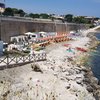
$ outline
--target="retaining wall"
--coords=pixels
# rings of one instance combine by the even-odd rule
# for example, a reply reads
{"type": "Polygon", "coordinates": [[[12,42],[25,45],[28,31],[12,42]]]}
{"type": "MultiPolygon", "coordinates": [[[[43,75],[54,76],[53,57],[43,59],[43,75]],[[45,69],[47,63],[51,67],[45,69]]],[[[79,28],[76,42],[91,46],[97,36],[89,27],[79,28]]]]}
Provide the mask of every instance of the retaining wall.
{"type": "Polygon", "coordinates": [[[51,22],[36,21],[32,20],[21,19],[9,18],[5,17],[7,18],[2,17],[1,19],[0,17],[0,36],[1,40],[3,40],[5,42],[9,42],[11,36],[23,35],[25,32],[30,32],[28,31],[33,32],[37,32],[41,31],[50,32],[63,32],[61,33],[65,32],[69,32],[71,30],[75,30],[84,29],[88,28],[88,26],[83,24],[76,24],[70,23],[72,24],[67,23],[51,22]]]}

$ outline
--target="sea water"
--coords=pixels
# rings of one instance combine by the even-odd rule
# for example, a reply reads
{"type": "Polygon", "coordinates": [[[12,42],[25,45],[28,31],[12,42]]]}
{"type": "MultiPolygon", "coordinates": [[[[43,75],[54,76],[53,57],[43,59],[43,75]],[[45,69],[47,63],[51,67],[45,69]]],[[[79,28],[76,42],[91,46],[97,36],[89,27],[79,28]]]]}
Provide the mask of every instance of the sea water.
{"type": "MultiPolygon", "coordinates": [[[[95,77],[98,78],[99,82],[100,80],[100,44],[99,44],[96,49],[96,50],[92,52],[90,59],[90,65],[94,74],[95,77]]],[[[96,36],[99,41],[100,39],[100,33],[98,33],[94,35],[96,36]]]]}

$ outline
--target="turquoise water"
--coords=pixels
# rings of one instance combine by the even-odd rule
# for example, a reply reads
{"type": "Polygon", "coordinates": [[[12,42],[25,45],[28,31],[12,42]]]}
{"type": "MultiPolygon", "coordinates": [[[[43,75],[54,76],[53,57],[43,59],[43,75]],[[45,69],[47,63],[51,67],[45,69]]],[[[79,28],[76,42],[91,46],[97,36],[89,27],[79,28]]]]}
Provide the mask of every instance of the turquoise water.
{"type": "MultiPolygon", "coordinates": [[[[90,64],[92,68],[92,70],[94,74],[94,76],[98,78],[100,82],[100,44],[99,44],[96,49],[96,50],[91,53],[90,62],[90,64]]],[[[99,33],[95,35],[100,41],[100,34],[99,33]]]]}

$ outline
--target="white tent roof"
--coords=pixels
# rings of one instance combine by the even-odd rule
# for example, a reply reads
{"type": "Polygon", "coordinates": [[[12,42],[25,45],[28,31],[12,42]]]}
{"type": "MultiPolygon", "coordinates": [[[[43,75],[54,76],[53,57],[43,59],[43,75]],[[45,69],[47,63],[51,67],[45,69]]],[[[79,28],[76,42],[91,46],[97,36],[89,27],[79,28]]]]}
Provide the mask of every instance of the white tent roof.
{"type": "Polygon", "coordinates": [[[36,33],[28,32],[24,34],[28,35],[34,35],[36,33]]]}
{"type": "Polygon", "coordinates": [[[40,31],[42,32],[38,32],[40,33],[44,33],[43,34],[47,32],[40,31]]]}

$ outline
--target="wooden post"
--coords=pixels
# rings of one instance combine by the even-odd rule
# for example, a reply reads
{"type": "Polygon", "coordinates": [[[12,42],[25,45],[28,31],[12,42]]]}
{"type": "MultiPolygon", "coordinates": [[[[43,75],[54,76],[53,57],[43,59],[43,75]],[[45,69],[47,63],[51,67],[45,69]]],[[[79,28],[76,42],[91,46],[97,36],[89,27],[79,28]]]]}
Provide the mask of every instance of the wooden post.
{"type": "Polygon", "coordinates": [[[31,60],[30,56],[31,56],[29,53],[29,63],[31,60]]]}
{"type": "Polygon", "coordinates": [[[18,58],[17,60],[18,57],[16,55],[16,65],[18,62],[18,58]]]}
{"type": "Polygon", "coordinates": [[[7,64],[6,69],[9,65],[9,56],[8,53],[6,57],[7,59],[7,64]]]}
{"type": "Polygon", "coordinates": [[[22,56],[23,62],[25,62],[23,54],[22,56]]]}

